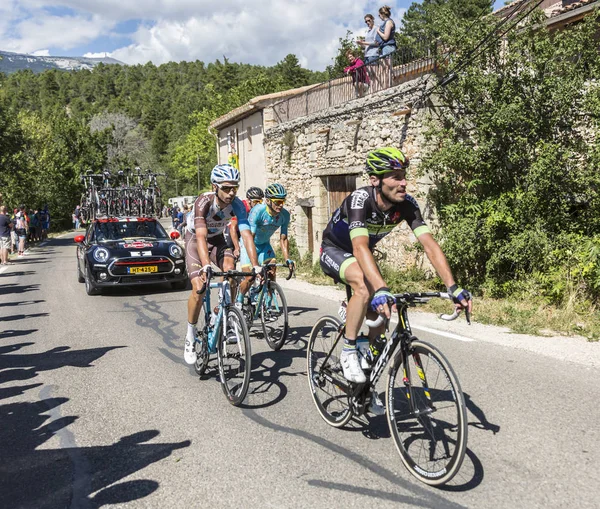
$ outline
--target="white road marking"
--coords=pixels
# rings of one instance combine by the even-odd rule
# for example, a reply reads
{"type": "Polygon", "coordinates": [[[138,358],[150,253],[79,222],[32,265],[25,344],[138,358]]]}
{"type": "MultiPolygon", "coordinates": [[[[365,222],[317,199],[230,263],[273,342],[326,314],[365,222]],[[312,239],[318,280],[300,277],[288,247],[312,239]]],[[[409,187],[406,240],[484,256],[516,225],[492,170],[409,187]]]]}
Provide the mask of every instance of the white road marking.
{"type": "Polygon", "coordinates": [[[466,342],[474,342],[474,339],[461,336],[455,334],[437,330],[436,329],[420,326],[410,325],[414,329],[419,330],[433,334],[448,338],[466,342]]]}
{"type": "MultiPolygon", "coordinates": [[[[470,338],[447,332],[441,331],[436,329],[423,326],[419,326],[411,324],[411,328],[417,330],[448,338],[465,342],[473,342],[477,340],[470,338]]],[[[399,322],[395,319],[393,319],[389,322],[395,326],[399,322]]]]}
{"type": "Polygon", "coordinates": [[[8,267],[6,266],[2,266],[4,267],[0,267],[0,274],[6,271],[8,267]]]}

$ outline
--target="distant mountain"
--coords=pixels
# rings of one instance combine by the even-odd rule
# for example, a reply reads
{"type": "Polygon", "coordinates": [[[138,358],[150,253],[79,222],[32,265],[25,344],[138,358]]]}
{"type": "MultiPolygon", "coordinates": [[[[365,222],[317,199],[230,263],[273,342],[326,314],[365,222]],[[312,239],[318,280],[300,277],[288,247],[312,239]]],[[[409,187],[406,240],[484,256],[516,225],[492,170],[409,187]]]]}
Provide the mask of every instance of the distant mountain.
{"type": "Polygon", "coordinates": [[[23,69],[30,69],[35,73],[39,73],[49,69],[72,70],[92,69],[100,63],[126,65],[121,62],[112,58],[63,57],[45,56],[38,56],[0,51],[0,71],[8,74],[16,72],[23,69]]]}

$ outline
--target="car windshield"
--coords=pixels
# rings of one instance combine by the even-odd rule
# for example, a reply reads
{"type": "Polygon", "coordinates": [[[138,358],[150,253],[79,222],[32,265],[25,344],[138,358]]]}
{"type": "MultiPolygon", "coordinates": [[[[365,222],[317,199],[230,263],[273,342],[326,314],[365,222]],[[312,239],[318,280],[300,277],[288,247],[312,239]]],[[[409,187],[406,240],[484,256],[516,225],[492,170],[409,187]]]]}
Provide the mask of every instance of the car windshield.
{"type": "Polygon", "coordinates": [[[136,239],[168,239],[168,236],[162,225],[156,221],[120,221],[118,222],[98,222],[95,226],[95,237],[96,241],[107,241],[136,239]]]}

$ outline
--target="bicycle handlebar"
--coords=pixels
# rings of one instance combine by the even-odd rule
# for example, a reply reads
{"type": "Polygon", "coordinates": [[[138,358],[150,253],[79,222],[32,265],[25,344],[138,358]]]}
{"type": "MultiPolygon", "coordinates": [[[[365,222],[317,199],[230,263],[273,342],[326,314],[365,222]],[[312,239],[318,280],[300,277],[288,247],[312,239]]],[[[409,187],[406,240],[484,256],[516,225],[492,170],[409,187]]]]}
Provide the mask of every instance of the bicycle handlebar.
{"type": "Polygon", "coordinates": [[[262,266],[266,268],[277,267],[284,267],[288,268],[289,272],[288,276],[284,279],[289,280],[290,280],[294,274],[295,270],[295,263],[293,267],[285,264],[277,263],[269,263],[271,264],[266,264],[262,266]]]}
{"type": "Polygon", "coordinates": [[[203,284],[200,290],[197,290],[196,294],[203,294],[206,290],[209,284],[212,277],[227,277],[225,278],[234,277],[245,277],[249,276],[254,277],[257,275],[254,270],[254,269],[250,272],[246,272],[231,270],[224,272],[215,271],[209,266],[206,271],[206,280],[203,284]]]}
{"type": "MultiPolygon", "coordinates": [[[[453,300],[453,296],[445,292],[421,292],[419,293],[407,293],[394,295],[397,304],[399,303],[403,304],[407,303],[409,304],[424,303],[428,301],[432,298],[439,298],[453,300]]],[[[374,320],[365,320],[365,324],[370,328],[376,328],[382,325],[387,319],[384,315],[380,315],[374,320]]],[[[446,321],[451,321],[456,319],[460,315],[461,309],[456,308],[452,314],[442,314],[438,317],[446,321]]],[[[469,310],[465,308],[465,317],[468,324],[471,325],[470,314],[469,310]]]]}

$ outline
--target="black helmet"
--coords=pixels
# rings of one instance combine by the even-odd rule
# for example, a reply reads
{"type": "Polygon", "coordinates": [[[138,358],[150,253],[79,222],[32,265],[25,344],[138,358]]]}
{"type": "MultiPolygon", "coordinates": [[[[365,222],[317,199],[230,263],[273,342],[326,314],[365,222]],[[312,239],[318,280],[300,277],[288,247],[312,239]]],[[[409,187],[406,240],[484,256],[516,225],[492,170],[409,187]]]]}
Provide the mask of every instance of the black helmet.
{"type": "Polygon", "coordinates": [[[246,195],[247,199],[254,200],[261,200],[264,198],[264,194],[263,190],[257,187],[251,187],[247,190],[246,195]]]}

